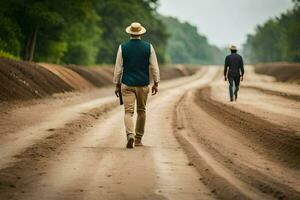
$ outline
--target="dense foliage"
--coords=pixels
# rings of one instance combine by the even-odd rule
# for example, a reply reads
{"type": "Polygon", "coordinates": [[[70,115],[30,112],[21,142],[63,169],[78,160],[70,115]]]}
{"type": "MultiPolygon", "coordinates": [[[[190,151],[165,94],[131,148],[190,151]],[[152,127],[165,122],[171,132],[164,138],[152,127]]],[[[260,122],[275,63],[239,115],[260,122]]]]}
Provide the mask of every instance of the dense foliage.
{"type": "Polygon", "coordinates": [[[15,0],[0,0],[0,50],[4,51],[14,56],[21,57],[25,60],[29,60],[60,63],[86,64],[103,63],[113,63],[118,44],[129,38],[124,31],[126,26],[133,21],[140,21],[148,30],[148,34],[144,38],[155,45],[160,62],[164,62],[165,48],[168,36],[161,21],[156,18],[156,12],[157,0],[128,0],[126,1],[118,0],[15,0]]]}
{"type": "Polygon", "coordinates": [[[246,44],[244,46],[244,53],[249,60],[249,62],[255,63],[260,62],[288,61],[293,62],[300,62],[300,0],[294,0],[294,8],[283,14],[279,17],[272,19],[268,20],[264,25],[257,26],[255,34],[249,35],[248,36],[246,44]]]}
{"type": "Polygon", "coordinates": [[[143,39],[150,42],[155,46],[159,61],[164,63],[165,59],[165,48],[168,37],[165,28],[160,20],[156,18],[157,14],[156,12],[157,4],[157,0],[128,0],[124,1],[120,0],[108,0],[110,1],[105,1],[100,4],[97,4],[96,9],[98,13],[102,18],[101,23],[100,23],[103,28],[103,39],[98,56],[97,57],[97,62],[111,62],[114,57],[119,44],[125,40],[127,40],[128,36],[124,31],[126,26],[128,26],[131,22],[136,21],[142,22],[143,26],[147,29],[147,33],[145,35],[143,39]]]}
{"type": "Polygon", "coordinates": [[[172,17],[167,17],[159,16],[167,27],[167,30],[170,36],[167,46],[167,55],[169,59],[170,59],[172,63],[182,63],[205,64],[219,64],[223,63],[224,59],[225,53],[215,46],[209,44],[206,37],[198,33],[197,28],[187,22],[183,23],[172,17]]]}

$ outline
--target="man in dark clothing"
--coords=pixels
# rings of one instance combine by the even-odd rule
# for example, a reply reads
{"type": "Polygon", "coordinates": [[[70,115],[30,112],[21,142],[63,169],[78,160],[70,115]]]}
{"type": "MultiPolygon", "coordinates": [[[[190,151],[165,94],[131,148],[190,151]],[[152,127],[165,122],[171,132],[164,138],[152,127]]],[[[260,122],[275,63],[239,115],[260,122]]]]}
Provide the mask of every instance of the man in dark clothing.
{"type": "Polygon", "coordinates": [[[224,74],[225,80],[226,82],[228,78],[229,83],[229,87],[230,101],[233,101],[233,94],[235,98],[235,100],[237,100],[239,88],[240,81],[243,81],[244,69],[243,59],[238,53],[237,55],[237,50],[236,46],[232,45],[230,47],[231,54],[226,57],[225,61],[224,70],[224,74]],[[235,89],[233,93],[233,84],[235,85],[235,89]],[[229,71],[228,69],[229,67],[229,71]]]}

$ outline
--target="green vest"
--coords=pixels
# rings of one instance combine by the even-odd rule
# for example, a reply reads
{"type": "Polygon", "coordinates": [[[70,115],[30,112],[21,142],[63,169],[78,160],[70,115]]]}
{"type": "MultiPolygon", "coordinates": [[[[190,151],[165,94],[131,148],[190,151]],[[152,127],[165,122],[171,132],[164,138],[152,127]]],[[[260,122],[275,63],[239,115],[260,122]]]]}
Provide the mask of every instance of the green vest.
{"type": "Polygon", "coordinates": [[[151,50],[150,43],[148,43],[139,39],[131,39],[131,40],[121,45],[122,50],[123,64],[123,68],[122,83],[129,86],[144,86],[149,85],[150,82],[149,77],[149,61],[151,50]]]}

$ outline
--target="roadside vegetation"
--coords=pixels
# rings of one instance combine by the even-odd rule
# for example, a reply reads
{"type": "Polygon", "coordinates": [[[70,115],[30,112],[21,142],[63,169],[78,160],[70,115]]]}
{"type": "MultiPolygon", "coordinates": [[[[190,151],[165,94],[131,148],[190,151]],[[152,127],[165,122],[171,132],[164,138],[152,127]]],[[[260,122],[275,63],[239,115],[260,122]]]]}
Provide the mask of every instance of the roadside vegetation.
{"type": "MultiPolygon", "coordinates": [[[[124,31],[125,27],[134,21],[139,21],[146,27],[147,33],[143,38],[152,43],[155,47],[159,62],[163,63],[210,64],[223,64],[226,51],[210,44],[205,36],[198,32],[197,28],[192,24],[180,21],[176,18],[158,15],[157,10],[160,0],[129,0],[125,1],[119,0],[42,0],[0,0],[0,57],[30,61],[63,64],[71,64],[87,66],[97,64],[110,64],[114,63],[116,52],[119,44],[128,39],[128,35],[124,31]]],[[[269,20],[262,25],[257,26],[255,33],[248,35],[247,40],[243,47],[243,55],[248,63],[275,62],[279,61],[300,62],[300,36],[300,0],[293,0],[294,7],[280,16],[269,20]]]]}
{"type": "Polygon", "coordinates": [[[129,0],[127,1],[115,0],[106,1],[102,0],[90,0],[86,1],[78,0],[32,0],[28,1],[10,0],[0,0],[0,24],[1,28],[0,37],[0,49],[7,54],[1,53],[2,57],[11,57],[7,55],[12,55],[28,61],[89,65],[97,63],[111,63],[113,62],[117,45],[128,37],[124,32],[124,29],[130,22],[138,20],[142,22],[148,29],[150,33],[147,39],[156,46],[158,55],[160,60],[164,61],[164,50],[167,38],[167,34],[161,21],[155,18],[156,12],[156,0],[129,0]]]}
{"type": "Polygon", "coordinates": [[[160,63],[172,62],[177,63],[213,63],[217,62],[219,58],[212,58],[211,54],[219,50],[215,47],[210,47],[207,43],[206,38],[198,34],[196,28],[186,23],[181,23],[175,19],[159,17],[157,12],[158,0],[129,0],[125,1],[119,0],[89,0],[85,1],[79,0],[30,0],[26,1],[14,0],[0,0],[0,24],[1,28],[0,37],[0,43],[1,57],[12,58],[18,58],[29,61],[63,64],[91,65],[105,63],[113,63],[115,59],[115,54],[119,44],[129,37],[124,31],[125,27],[134,21],[140,21],[147,29],[147,33],[144,38],[155,46],[158,57],[160,63]],[[175,41],[182,35],[179,31],[183,28],[187,28],[187,32],[194,37],[185,41],[175,41]],[[184,57],[177,59],[178,51],[184,53],[184,57]],[[192,42],[192,38],[197,38],[197,42],[192,42]],[[193,53],[187,55],[187,49],[193,53]]]}
{"type": "Polygon", "coordinates": [[[172,63],[176,63],[178,64],[182,63],[201,64],[223,64],[225,56],[227,52],[221,50],[217,47],[213,45],[209,44],[207,38],[199,33],[196,26],[194,26],[187,22],[180,22],[177,18],[171,17],[164,17],[162,16],[160,17],[166,26],[170,37],[168,41],[166,50],[168,58],[172,63]]]}
{"type": "Polygon", "coordinates": [[[282,14],[278,17],[270,19],[262,25],[257,26],[254,34],[248,35],[247,41],[243,48],[244,50],[245,58],[248,58],[248,62],[252,63],[271,62],[283,61],[294,62],[300,62],[300,50],[299,46],[300,42],[300,0],[293,0],[294,4],[294,8],[282,14]]]}

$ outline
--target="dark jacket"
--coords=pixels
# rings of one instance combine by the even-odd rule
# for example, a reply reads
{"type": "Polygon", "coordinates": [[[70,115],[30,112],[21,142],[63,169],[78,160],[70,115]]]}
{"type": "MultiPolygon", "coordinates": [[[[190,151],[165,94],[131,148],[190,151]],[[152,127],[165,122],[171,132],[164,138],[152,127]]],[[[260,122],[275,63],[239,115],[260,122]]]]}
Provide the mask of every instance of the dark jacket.
{"type": "Polygon", "coordinates": [[[149,59],[151,51],[151,48],[150,43],[148,43],[139,39],[131,39],[131,40],[121,45],[122,50],[123,64],[123,70],[122,83],[127,85],[130,86],[144,86],[149,85],[149,59]]]}
{"type": "Polygon", "coordinates": [[[231,53],[231,54],[227,56],[225,60],[224,71],[224,76],[226,76],[227,74],[227,70],[228,70],[228,77],[231,76],[243,76],[244,74],[244,68],[243,59],[239,54],[235,53],[231,53]],[[229,70],[227,69],[229,68],[229,70]]]}

